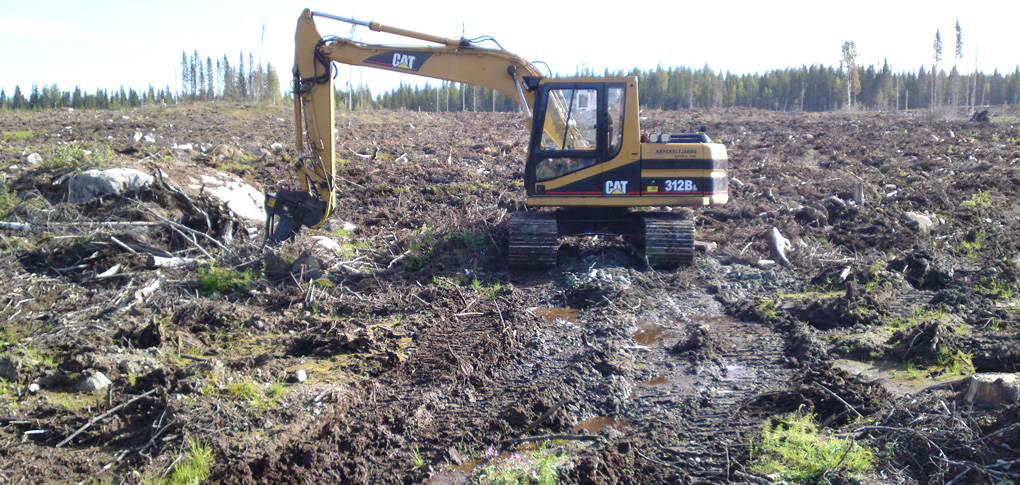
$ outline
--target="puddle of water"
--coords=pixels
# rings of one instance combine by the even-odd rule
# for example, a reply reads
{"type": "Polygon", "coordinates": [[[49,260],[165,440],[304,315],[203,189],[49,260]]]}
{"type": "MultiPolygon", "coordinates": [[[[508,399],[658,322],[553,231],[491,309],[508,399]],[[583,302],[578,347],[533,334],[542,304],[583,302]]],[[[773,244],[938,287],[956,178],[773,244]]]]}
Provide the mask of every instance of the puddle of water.
{"type": "Polygon", "coordinates": [[[579,321],[580,309],[560,308],[552,307],[554,308],[536,308],[532,310],[534,314],[542,318],[549,323],[553,323],[559,320],[571,323],[578,326],[582,325],[579,321]]]}
{"type": "Polygon", "coordinates": [[[632,424],[632,420],[625,418],[614,419],[606,416],[601,416],[581,421],[573,427],[573,432],[576,433],[582,430],[586,430],[591,434],[595,434],[602,429],[606,427],[611,427],[617,429],[622,429],[628,427],[632,424]]]}
{"type": "Polygon", "coordinates": [[[658,341],[671,336],[671,334],[662,327],[654,324],[641,324],[638,331],[632,335],[632,338],[640,344],[645,345],[650,345],[658,341]]]}
{"type": "Polygon", "coordinates": [[[649,386],[655,386],[669,384],[669,381],[664,375],[660,375],[650,380],[641,382],[640,385],[649,386]]]}
{"type": "Polygon", "coordinates": [[[737,319],[728,315],[690,315],[689,318],[693,323],[705,324],[710,326],[714,324],[728,324],[737,321],[737,319]]]}
{"type": "Polygon", "coordinates": [[[728,364],[725,366],[726,374],[721,380],[724,381],[745,380],[752,379],[755,374],[753,370],[737,364],[728,364]]]}

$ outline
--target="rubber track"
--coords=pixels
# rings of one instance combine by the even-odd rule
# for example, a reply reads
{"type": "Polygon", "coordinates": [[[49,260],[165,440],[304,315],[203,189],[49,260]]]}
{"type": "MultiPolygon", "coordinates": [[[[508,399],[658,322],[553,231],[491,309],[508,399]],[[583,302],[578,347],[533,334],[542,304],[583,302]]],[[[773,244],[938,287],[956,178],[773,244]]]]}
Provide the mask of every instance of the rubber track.
{"type": "Polygon", "coordinates": [[[559,246],[556,217],[554,213],[548,212],[517,212],[511,215],[509,230],[508,264],[511,268],[520,269],[538,269],[554,267],[556,263],[557,251],[559,246]]]}

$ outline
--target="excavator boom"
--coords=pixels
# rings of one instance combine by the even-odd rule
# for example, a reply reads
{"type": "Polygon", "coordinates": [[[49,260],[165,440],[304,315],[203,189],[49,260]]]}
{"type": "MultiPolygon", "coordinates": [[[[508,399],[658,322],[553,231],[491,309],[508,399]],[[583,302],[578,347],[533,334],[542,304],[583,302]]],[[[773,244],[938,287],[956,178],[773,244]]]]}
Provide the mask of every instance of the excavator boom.
{"type": "Polygon", "coordinates": [[[366,22],[306,10],[299,17],[295,38],[295,62],[293,70],[294,112],[298,152],[305,152],[306,144],[312,155],[303,157],[297,169],[301,190],[282,190],[267,196],[266,206],[269,216],[267,235],[273,242],[288,239],[303,225],[315,228],[323,224],[332,211],[335,200],[333,177],[335,166],[335,106],[332,62],[338,62],[356,66],[363,66],[491,88],[506,95],[520,104],[530,128],[531,106],[534,95],[525,89],[525,78],[541,77],[539,70],[530,62],[505,50],[480,47],[468,39],[441,37],[383,25],[377,22],[366,22]],[[373,30],[438,44],[433,46],[372,45],[334,36],[321,36],[315,24],[314,17],[322,17],[368,27],[373,30]]]}

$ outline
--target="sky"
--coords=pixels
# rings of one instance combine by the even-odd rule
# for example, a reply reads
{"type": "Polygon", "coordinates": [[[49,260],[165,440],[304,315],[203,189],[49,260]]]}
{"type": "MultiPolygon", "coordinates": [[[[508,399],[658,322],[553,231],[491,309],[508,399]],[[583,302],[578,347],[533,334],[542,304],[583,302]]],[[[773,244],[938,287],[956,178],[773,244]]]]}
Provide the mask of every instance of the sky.
{"type": "MultiPolygon", "coordinates": [[[[32,86],[57,84],[60,90],[137,88],[179,89],[181,52],[217,59],[226,55],[235,67],[241,51],[276,67],[284,86],[289,84],[295,26],[303,8],[447,37],[492,35],[506,49],[532,61],[545,61],[555,73],[568,75],[585,65],[595,72],[687,66],[737,74],[756,73],[814,64],[838,67],[844,42],[855,42],[859,66],[889,64],[895,73],[932,67],[935,32],[940,31],[944,49],[942,65],[951,69],[955,53],[955,21],[961,24],[964,59],[958,62],[962,71],[1012,72],[1020,63],[1015,24],[1020,14],[1020,2],[1009,0],[932,1],[918,2],[860,0],[853,2],[788,1],[646,2],[607,2],[603,7],[591,2],[514,2],[387,0],[344,2],[273,0],[177,0],[169,2],[51,0],[36,2],[10,1],[0,6],[0,85],[10,97],[16,84],[27,94],[32,86]]],[[[338,83],[363,81],[377,95],[404,83],[424,83],[421,78],[371,69],[340,66],[338,83]]],[[[417,42],[322,18],[315,19],[320,32],[373,43],[408,44],[417,42]]]]}

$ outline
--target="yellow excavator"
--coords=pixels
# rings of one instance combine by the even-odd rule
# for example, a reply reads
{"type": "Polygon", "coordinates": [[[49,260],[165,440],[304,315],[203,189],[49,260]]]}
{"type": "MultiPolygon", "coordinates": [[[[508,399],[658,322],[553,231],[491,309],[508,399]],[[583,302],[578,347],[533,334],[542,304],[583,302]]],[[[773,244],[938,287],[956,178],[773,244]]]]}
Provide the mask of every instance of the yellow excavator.
{"type": "Polygon", "coordinates": [[[338,62],[481,86],[498,91],[517,101],[525,114],[530,136],[524,174],[528,210],[512,213],[509,224],[508,265],[512,268],[535,269],[555,266],[560,237],[587,235],[622,235],[636,242],[651,267],[669,268],[694,262],[694,223],[673,212],[644,210],[638,208],[719,205],[728,201],[727,175],[728,159],[724,145],[712,142],[705,133],[641,134],[637,77],[552,77],[543,75],[534,64],[500,48],[480,47],[486,39],[448,38],[306,10],[297,22],[293,90],[297,150],[304,155],[297,166],[300,190],[281,190],[266,196],[267,236],[272,242],[290,239],[302,226],[320,227],[335,209],[336,189],[334,182],[336,126],[332,62],[338,62]],[[319,33],[314,20],[318,16],[433,44],[422,46],[375,45],[319,33]]]}

